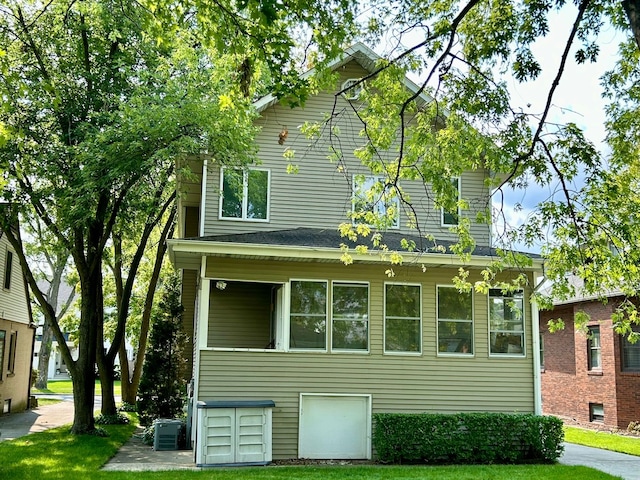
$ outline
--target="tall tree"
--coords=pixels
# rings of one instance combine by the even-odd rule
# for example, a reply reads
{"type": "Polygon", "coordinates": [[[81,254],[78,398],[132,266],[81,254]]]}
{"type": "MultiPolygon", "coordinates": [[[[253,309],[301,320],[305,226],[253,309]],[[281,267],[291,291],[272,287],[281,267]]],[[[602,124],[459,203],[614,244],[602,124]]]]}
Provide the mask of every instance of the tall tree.
{"type": "Polygon", "coordinates": [[[207,152],[220,162],[245,163],[253,157],[251,118],[240,95],[236,95],[228,79],[234,77],[236,65],[226,66],[224,55],[209,56],[190,35],[176,32],[167,44],[142,34],[149,13],[136,4],[130,5],[116,1],[87,0],[80,2],[55,1],[44,4],[29,1],[17,2],[0,9],[0,84],[2,139],[0,143],[0,170],[4,171],[3,208],[9,222],[29,206],[60,245],[69,251],[79,278],[80,308],[77,360],[71,357],[51,304],[40,288],[26,256],[21,232],[9,236],[34,295],[52,328],[73,379],[75,411],[72,432],[81,433],[93,431],[94,370],[104,322],[103,281],[103,257],[110,238],[136,205],[135,199],[164,187],[172,192],[171,173],[177,157],[207,152]]]}

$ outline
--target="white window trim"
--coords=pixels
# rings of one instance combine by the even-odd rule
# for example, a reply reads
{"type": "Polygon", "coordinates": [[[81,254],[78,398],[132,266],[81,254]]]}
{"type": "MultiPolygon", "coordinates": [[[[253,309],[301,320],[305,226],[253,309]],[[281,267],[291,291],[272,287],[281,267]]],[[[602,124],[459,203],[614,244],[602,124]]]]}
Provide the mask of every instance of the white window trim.
{"type": "Polygon", "coordinates": [[[423,306],[422,283],[391,282],[384,282],[383,287],[383,310],[382,314],[383,318],[383,354],[386,355],[409,356],[421,356],[423,353],[423,346],[424,342],[423,335],[423,306]],[[387,291],[386,289],[387,285],[398,285],[418,287],[419,291],[420,304],[419,307],[419,321],[420,343],[420,347],[417,352],[403,351],[386,351],[386,320],[387,322],[386,309],[387,291]]]}
{"type": "Polygon", "coordinates": [[[285,338],[285,350],[293,352],[329,353],[331,341],[331,329],[330,312],[331,296],[330,282],[325,279],[291,278],[285,285],[285,319],[283,324],[286,329],[285,338]],[[326,287],[325,323],[325,349],[300,348],[292,347],[290,343],[291,313],[290,307],[292,290],[291,285],[294,282],[305,282],[324,283],[326,287]]]}
{"type": "MultiPolygon", "coordinates": [[[[487,295],[487,307],[488,345],[487,343],[489,357],[500,358],[521,358],[519,359],[527,358],[527,353],[526,314],[526,297],[523,290],[519,290],[522,292],[522,304],[523,308],[522,315],[522,327],[523,349],[523,353],[491,353],[491,335],[492,331],[491,328],[490,301],[491,297],[490,291],[487,295]]],[[[504,295],[500,295],[504,299],[504,295]]]]}
{"type": "Polygon", "coordinates": [[[271,173],[270,169],[253,167],[248,168],[230,167],[221,167],[220,172],[219,187],[220,195],[219,193],[218,219],[226,221],[253,222],[264,223],[268,223],[270,220],[271,194],[271,173]],[[253,218],[247,218],[248,186],[248,171],[262,171],[267,172],[267,194],[266,217],[265,219],[253,218]],[[223,210],[224,182],[224,170],[229,169],[241,170],[243,174],[242,215],[241,217],[223,217],[223,210]]]}
{"type": "Polygon", "coordinates": [[[349,281],[333,280],[331,283],[329,302],[331,306],[330,313],[330,322],[329,320],[331,334],[328,337],[328,343],[329,349],[332,353],[347,354],[370,354],[371,342],[370,338],[371,334],[371,288],[369,282],[354,281],[350,280],[349,281]],[[334,320],[333,311],[333,288],[335,284],[343,285],[347,285],[349,284],[366,286],[367,290],[367,349],[333,349],[333,324],[334,320]]]}
{"type": "Polygon", "coordinates": [[[472,309],[471,314],[471,320],[449,319],[442,319],[442,321],[450,321],[464,323],[471,323],[471,329],[472,353],[452,352],[439,352],[439,325],[441,320],[438,315],[438,288],[451,288],[456,289],[457,287],[451,284],[437,284],[435,291],[435,306],[436,328],[436,352],[437,356],[450,357],[471,358],[475,357],[477,348],[477,343],[475,339],[475,298],[473,290],[470,292],[471,296],[471,305],[472,309]]]}
{"type": "Polygon", "coordinates": [[[343,90],[359,82],[360,82],[357,86],[353,87],[349,90],[343,92],[342,95],[346,100],[353,101],[359,99],[364,87],[364,81],[362,83],[360,78],[349,78],[342,83],[341,90],[343,90]]]}
{"type": "MultiPolygon", "coordinates": [[[[451,224],[445,223],[445,213],[450,213],[445,211],[443,207],[440,208],[440,219],[441,227],[454,227],[460,225],[461,211],[458,205],[457,212],[458,223],[451,224]]],[[[461,198],[461,177],[452,177],[451,180],[457,180],[457,193],[458,191],[457,199],[457,203],[459,203],[461,198]]]]}
{"type": "MultiPolygon", "coordinates": [[[[384,185],[385,181],[385,177],[380,175],[366,174],[353,174],[352,179],[353,191],[351,201],[351,212],[355,212],[356,192],[356,182],[358,177],[364,177],[366,183],[366,179],[375,179],[375,181],[381,181],[384,185]]],[[[392,200],[395,202],[396,212],[396,217],[394,223],[387,228],[391,229],[396,230],[400,228],[400,201],[397,196],[392,200]]],[[[352,224],[357,225],[354,218],[352,220],[352,224]]]]}

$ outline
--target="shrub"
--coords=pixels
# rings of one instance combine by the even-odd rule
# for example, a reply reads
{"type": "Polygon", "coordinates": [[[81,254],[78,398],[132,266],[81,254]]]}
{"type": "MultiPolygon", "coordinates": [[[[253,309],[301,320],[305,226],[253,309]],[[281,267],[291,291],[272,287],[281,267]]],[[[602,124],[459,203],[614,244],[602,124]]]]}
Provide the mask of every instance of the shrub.
{"type": "Polygon", "coordinates": [[[107,415],[101,414],[95,418],[95,423],[99,425],[124,425],[129,423],[129,419],[127,416],[120,413],[117,413],[113,415],[107,415]]]}
{"type": "Polygon", "coordinates": [[[525,414],[473,413],[447,414],[403,414],[381,413],[374,415],[373,443],[380,461],[387,463],[445,463],[468,464],[551,462],[557,460],[563,451],[563,436],[562,421],[555,417],[541,416],[525,414]]]}

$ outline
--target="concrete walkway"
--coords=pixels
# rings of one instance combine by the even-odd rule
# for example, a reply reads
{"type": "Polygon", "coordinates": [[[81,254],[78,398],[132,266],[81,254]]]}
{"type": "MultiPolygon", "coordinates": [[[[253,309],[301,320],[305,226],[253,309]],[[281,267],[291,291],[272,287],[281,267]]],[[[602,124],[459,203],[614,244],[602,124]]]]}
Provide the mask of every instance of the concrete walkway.
{"type": "MultiPolygon", "coordinates": [[[[138,428],[135,434],[104,467],[105,470],[137,471],[144,470],[167,470],[196,469],[192,451],[154,451],[153,448],[142,443],[141,436],[142,429],[138,428]]],[[[73,419],[73,402],[67,398],[59,403],[45,406],[29,411],[0,416],[0,441],[14,439],[32,433],[41,432],[47,429],[71,424],[73,419]]],[[[593,468],[627,480],[640,480],[640,457],[572,444],[565,442],[565,452],[558,462],[567,465],[580,465],[593,468]]]]}
{"type": "Polygon", "coordinates": [[[578,465],[587,466],[627,480],[640,480],[640,457],[636,456],[619,453],[606,450],[578,445],[569,443],[564,443],[565,449],[564,455],[560,459],[559,463],[566,465],[578,465]]]}
{"type": "Polygon", "coordinates": [[[42,432],[48,429],[73,423],[74,408],[72,399],[64,399],[58,403],[39,407],[32,410],[0,416],[0,441],[11,440],[32,433],[42,432]]]}

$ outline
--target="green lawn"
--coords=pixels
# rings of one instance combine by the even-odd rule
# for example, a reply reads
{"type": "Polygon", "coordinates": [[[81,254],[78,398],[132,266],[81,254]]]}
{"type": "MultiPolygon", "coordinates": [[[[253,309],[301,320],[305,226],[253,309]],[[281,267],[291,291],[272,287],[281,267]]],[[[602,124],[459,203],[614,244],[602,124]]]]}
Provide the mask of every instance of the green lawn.
{"type": "Polygon", "coordinates": [[[633,455],[640,456],[640,437],[619,435],[606,432],[599,432],[580,428],[564,426],[565,440],[572,443],[605,449],[609,450],[633,455]]]}
{"type": "MultiPolygon", "coordinates": [[[[69,380],[49,380],[47,383],[47,389],[40,390],[34,388],[32,393],[39,394],[72,394],[73,392],[72,382],[69,378],[69,380]]],[[[121,382],[118,380],[114,382],[114,387],[115,395],[121,395],[121,382]]],[[[96,380],[96,394],[101,394],[101,385],[99,380],[96,380]]]]}
{"type": "Polygon", "coordinates": [[[67,427],[53,429],[14,440],[0,443],[0,479],[43,480],[65,480],[71,478],[75,480],[145,480],[157,479],[188,480],[192,479],[239,480],[251,479],[270,480],[298,479],[303,480],[408,480],[412,479],[439,480],[528,480],[534,478],[538,480],[572,480],[576,478],[583,480],[601,480],[617,478],[586,467],[575,467],[560,465],[493,465],[471,466],[391,466],[371,465],[349,466],[276,466],[245,468],[214,468],[198,471],[146,472],[104,472],[99,469],[133,433],[134,425],[120,426],[105,426],[111,435],[106,438],[70,435],[67,427]]]}

